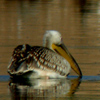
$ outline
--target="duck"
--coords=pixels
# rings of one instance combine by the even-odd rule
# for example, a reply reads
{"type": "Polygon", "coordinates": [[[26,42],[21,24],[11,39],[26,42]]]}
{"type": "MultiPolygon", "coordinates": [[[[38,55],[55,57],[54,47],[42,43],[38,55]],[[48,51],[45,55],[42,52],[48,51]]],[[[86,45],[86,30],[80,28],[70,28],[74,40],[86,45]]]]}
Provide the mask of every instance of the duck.
{"type": "Polygon", "coordinates": [[[8,72],[11,78],[18,77],[29,78],[47,78],[45,79],[52,78],[66,78],[70,73],[71,69],[72,69],[77,73],[79,77],[82,77],[82,73],[80,68],[78,64],[74,58],[68,50],[66,46],[64,44],[62,38],[61,33],[55,30],[47,30],[44,35],[43,40],[43,46],[31,46],[28,44],[19,45],[15,48],[11,57],[11,60],[7,68],[7,72],[8,72]]]}

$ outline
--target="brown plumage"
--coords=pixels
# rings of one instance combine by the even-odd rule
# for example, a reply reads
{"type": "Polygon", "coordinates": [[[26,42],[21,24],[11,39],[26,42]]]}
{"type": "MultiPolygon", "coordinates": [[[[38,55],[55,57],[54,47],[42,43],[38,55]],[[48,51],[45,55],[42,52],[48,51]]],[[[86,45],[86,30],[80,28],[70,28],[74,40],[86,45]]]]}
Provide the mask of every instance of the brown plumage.
{"type": "Polygon", "coordinates": [[[43,70],[53,70],[55,72],[59,73],[60,75],[64,75],[64,76],[68,74],[67,70],[68,70],[65,63],[64,62],[64,58],[59,55],[53,51],[45,47],[39,46],[35,46],[31,47],[31,46],[27,44],[25,45],[20,45],[15,48],[12,55],[11,63],[8,68],[8,72],[11,76],[22,75],[25,73],[35,70],[33,69],[35,68],[43,70]]]}
{"type": "Polygon", "coordinates": [[[55,78],[65,78],[70,72],[71,67],[75,72],[81,76],[82,76],[81,70],[80,69],[76,61],[75,60],[64,45],[62,41],[62,38],[60,33],[56,31],[52,30],[48,31],[47,30],[45,36],[44,34],[43,42],[43,46],[31,46],[27,44],[23,45],[20,45],[15,48],[12,55],[11,61],[8,67],[8,70],[7,70],[11,77],[18,76],[20,76],[30,78],[40,78],[44,77],[55,78]]]}

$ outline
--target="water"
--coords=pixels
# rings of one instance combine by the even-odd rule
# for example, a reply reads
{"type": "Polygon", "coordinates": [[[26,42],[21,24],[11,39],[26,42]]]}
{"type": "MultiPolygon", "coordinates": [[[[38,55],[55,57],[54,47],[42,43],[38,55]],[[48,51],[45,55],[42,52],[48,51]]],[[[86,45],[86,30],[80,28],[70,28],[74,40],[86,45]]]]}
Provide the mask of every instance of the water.
{"type": "Polygon", "coordinates": [[[41,99],[53,99],[62,100],[66,99],[66,98],[70,100],[73,99],[75,100],[86,99],[88,100],[93,99],[99,100],[100,96],[99,97],[100,87],[100,77],[99,79],[100,71],[100,0],[0,0],[0,76],[0,100],[6,99],[9,100],[17,99],[19,100],[19,98],[24,99],[28,98],[29,99],[35,99],[41,97],[41,99]],[[34,80],[35,84],[37,83],[37,85],[40,81],[40,85],[41,87],[42,82],[46,84],[46,87],[42,86],[42,90],[40,87],[34,85],[32,82],[31,84],[33,85],[28,84],[23,84],[14,82],[14,83],[10,80],[7,71],[7,67],[9,63],[13,50],[17,45],[22,44],[38,45],[42,45],[42,41],[43,35],[44,34],[46,30],[56,30],[62,33],[63,40],[68,49],[74,57],[78,63],[81,69],[84,76],[83,76],[82,80],[77,79],[76,75],[72,70],[68,80],[50,80],[49,82],[44,80],[34,80]],[[71,84],[75,84],[76,88],[71,84]],[[68,92],[72,91],[73,90],[72,94],[68,92]],[[12,84],[9,83],[12,82],[12,84]],[[69,96],[68,93],[70,94],[69,96]]]}
{"type": "Polygon", "coordinates": [[[59,100],[66,100],[66,99],[70,100],[74,99],[75,100],[85,100],[83,99],[90,100],[99,100],[100,98],[99,91],[100,93],[100,77],[98,76],[83,76],[83,78],[81,79],[76,76],[70,76],[66,79],[52,79],[46,80],[48,79],[41,79],[23,80],[17,79],[19,80],[12,80],[8,77],[10,76],[4,75],[6,76],[0,76],[0,99],[3,100],[20,100],[18,99],[24,100],[29,99],[27,100],[32,100],[34,99],[39,100],[43,99],[44,100],[52,100],[50,99],[59,100]]]}

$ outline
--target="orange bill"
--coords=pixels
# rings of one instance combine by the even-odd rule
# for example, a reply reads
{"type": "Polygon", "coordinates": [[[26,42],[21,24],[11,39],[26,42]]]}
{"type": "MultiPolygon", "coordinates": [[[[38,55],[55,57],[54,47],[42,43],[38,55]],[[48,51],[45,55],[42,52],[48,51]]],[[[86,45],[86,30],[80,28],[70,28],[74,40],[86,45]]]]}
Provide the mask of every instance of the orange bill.
{"type": "Polygon", "coordinates": [[[79,67],[79,66],[73,57],[67,49],[64,44],[58,45],[52,44],[52,46],[53,50],[54,50],[66,59],[70,64],[72,69],[81,77],[82,77],[82,73],[79,67]]]}

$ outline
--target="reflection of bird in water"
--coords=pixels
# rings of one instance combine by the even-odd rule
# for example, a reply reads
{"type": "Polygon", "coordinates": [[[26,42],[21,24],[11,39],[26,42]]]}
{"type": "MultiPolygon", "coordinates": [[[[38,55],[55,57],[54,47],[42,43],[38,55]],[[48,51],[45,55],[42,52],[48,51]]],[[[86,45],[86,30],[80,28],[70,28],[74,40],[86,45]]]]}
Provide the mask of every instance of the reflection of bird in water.
{"type": "Polygon", "coordinates": [[[32,47],[28,45],[20,45],[16,47],[13,53],[10,65],[8,67],[8,72],[11,76],[12,77],[17,76],[21,76],[31,78],[40,78],[44,77],[48,78],[63,78],[67,76],[70,72],[71,67],[79,76],[83,76],[82,75],[81,71],[76,61],[75,60],[64,45],[62,41],[62,38],[60,33],[56,31],[50,30],[51,31],[46,31],[46,34],[44,35],[43,42],[43,47],[41,46],[34,46],[32,47]]]}
{"type": "MultiPolygon", "coordinates": [[[[9,84],[9,89],[13,100],[16,100],[16,98],[18,99],[27,98],[25,99],[29,98],[33,98],[35,99],[37,97],[41,97],[40,100],[43,98],[47,97],[62,97],[70,96],[75,93],[81,82],[80,78],[75,78],[77,79],[47,79],[49,80],[45,79],[34,79],[34,81],[32,80],[33,81],[27,80],[29,81],[23,80],[25,81],[20,80],[16,81],[17,80],[11,80],[9,84]]],[[[48,100],[51,98],[46,99],[48,98],[45,99],[48,100]]]]}

